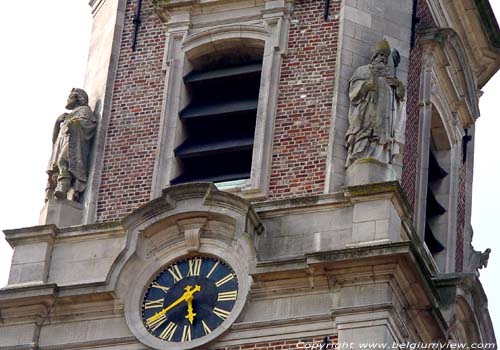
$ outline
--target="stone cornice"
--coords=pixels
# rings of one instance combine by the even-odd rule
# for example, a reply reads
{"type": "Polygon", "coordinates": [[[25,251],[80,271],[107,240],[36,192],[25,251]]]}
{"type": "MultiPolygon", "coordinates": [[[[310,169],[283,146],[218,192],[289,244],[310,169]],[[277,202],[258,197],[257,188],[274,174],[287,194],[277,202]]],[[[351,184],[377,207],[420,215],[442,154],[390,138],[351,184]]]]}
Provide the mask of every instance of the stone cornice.
{"type": "Polygon", "coordinates": [[[90,8],[91,6],[92,15],[95,16],[96,14],[108,0],[90,0],[89,3],[90,8]]]}
{"type": "Polygon", "coordinates": [[[301,213],[314,212],[349,206],[356,202],[382,198],[391,198],[399,214],[403,218],[412,218],[412,210],[401,186],[396,180],[391,182],[356,186],[346,187],[343,192],[338,192],[313,196],[308,196],[253,203],[256,212],[262,217],[266,217],[279,216],[285,213],[301,213]]]}
{"type": "Polygon", "coordinates": [[[461,1],[452,1],[446,2],[443,6],[446,13],[450,20],[450,25],[458,34],[464,42],[467,54],[471,58],[470,62],[475,73],[479,90],[484,86],[500,67],[500,49],[496,44],[496,40],[492,41],[492,37],[498,37],[498,25],[487,0],[474,0],[475,6],[467,7],[467,2],[461,1]]]}
{"type": "Polygon", "coordinates": [[[180,202],[191,200],[197,200],[200,205],[206,207],[206,211],[210,208],[217,208],[220,210],[229,210],[244,216],[248,216],[252,224],[256,226],[261,225],[258,216],[249,202],[239,196],[218,190],[216,186],[211,183],[190,183],[186,184],[173,186],[164,189],[160,198],[155,199],[140,207],[127,216],[122,221],[122,225],[129,230],[140,225],[144,222],[162,213],[174,210],[180,202]]]}
{"type": "Polygon", "coordinates": [[[25,244],[42,242],[53,243],[60,240],[72,239],[74,240],[92,238],[104,238],[107,236],[122,236],[126,233],[124,229],[118,222],[112,222],[108,223],[103,223],[63,228],[59,228],[54,225],[45,225],[22,228],[18,229],[4,230],[5,237],[8,243],[13,247],[19,244],[25,244]]]}
{"type": "Polygon", "coordinates": [[[481,18],[484,28],[488,35],[491,45],[496,48],[500,49],[500,28],[492,9],[489,0],[474,0],[481,18]]]}
{"type": "Polygon", "coordinates": [[[330,311],[336,320],[341,316],[351,317],[377,311],[389,313],[392,315],[381,315],[381,321],[401,322],[410,320],[425,333],[428,340],[442,338],[446,328],[446,322],[439,308],[439,294],[427,265],[421,258],[410,241],[371,245],[307,254],[304,259],[292,259],[276,262],[259,262],[255,270],[250,272],[255,282],[252,291],[253,300],[279,298],[286,295],[297,296],[315,293],[335,292],[339,288],[369,284],[376,281],[389,284],[394,292],[393,296],[399,301],[395,303],[380,303],[341,307],[334,306],[330,311]],[[400,303],[404,308],[397,307],[400,303]]]}

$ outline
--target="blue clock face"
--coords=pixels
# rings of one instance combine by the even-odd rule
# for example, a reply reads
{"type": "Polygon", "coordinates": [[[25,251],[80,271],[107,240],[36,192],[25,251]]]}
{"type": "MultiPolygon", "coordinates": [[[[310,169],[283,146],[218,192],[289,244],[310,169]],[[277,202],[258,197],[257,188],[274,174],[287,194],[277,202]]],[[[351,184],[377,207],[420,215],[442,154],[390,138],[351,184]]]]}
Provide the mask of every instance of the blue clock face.
{"type": "Polygon", "coordinates": [[[207,335],[212,332],[229,317],[238,297],[238,283],[236,275],[230,266],[217,259],[208,257],[194,257],[178,261],[167,267],[153,279],[145,293],[142,304],[142,322],[150,334],[162,340],[170,342],[187,342],[207,335]]]}

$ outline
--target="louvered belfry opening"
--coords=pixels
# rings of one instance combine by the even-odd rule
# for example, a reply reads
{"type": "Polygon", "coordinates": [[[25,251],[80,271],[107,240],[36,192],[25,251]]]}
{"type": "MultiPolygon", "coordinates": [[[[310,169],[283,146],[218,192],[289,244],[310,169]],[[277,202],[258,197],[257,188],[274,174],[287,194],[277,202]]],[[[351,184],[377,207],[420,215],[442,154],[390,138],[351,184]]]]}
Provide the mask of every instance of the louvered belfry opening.
{"type": "Polygon", "coordinates": [[[260,60],[224,59],[214,60],[214,63],[199,69],[195,69],[184,77],[184,82],[190,98],[190,102],[180,113],[179,117],[183,125],[186,138],[175,150],[175,155],[180,165],[180,175],[171,181],[172,184],[200,181],[220,182],[250,178],[256,119],[262,63],[260,56],[260,60]]]}
{"type": "Polygon", "coordinates": [[[445,178],[448,174],[439,164],[431,149],[429,152],[429,167],[428,176],[427,199],[426,213],[425,236],[425,242],[429,250],[432,254],[436,254],[444,250],[445,246],[437,239],[431,228],[430,221],[435,218],[445,214],[447,210],[440,204],[432,190],[432,185],[445,178]]]}

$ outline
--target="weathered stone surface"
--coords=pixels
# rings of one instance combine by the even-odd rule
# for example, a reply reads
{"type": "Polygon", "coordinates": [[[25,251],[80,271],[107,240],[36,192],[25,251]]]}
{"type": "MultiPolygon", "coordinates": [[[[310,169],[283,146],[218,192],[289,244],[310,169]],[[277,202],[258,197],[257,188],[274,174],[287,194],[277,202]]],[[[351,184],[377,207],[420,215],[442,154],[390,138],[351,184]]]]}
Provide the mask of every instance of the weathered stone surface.
{"type": "Polygon", "coordinates": [[[365,159],[360,159],[350,165],[346,172],[346,186],[354,186],[392,181],[396,180],[396,173],[392,165],[383,163],[372,158],[363,158],[365,159]]]}
{"type": "MultiPolygon", "coordinates": [[[[389,72],[388,62],[392,52],[388,42],[384,39],[378,44],[369,64],[357,68],[350,79],[349,96],[350,100],[349,127],[346,133],[346,143],[347,151],[346,168],[357,160],[368,158],[372,158],[384,164],[391,164],[394,156],[398,154],[404,142],[405,114],[402,103],[405,97],[405,89],[403,83],[395,76],[395,72],[389,72]]],[[[399,65],[400,57],[395,50],[392,55],[395,66],[399,65]]],[[[355,53],[361,51],[354,48],[355,53]]],[[[365,46],[360,41],[359,46],[365,46]]]]}
{"type": "Polygon", "coordinates": [[[91,145],[96,129],[97,121],[93,112],[88,105],[88,94],[82,89],[73,88],[68,98],[66,108],[72,112],[64,113],[57,118],[53,131],[52,142],[52,152],[47,169],[48,179],[46,191],[46,201],[52,199],[81,201],[81,196],[86,187],[88,175],[88,161],[91,145]]]}
{"type": "Polygon", "coordinates": [[[78,225],[81,224],[82,219],[83,205],[76,202],[64,199],[61,200],[49,199],[41,211],[38,224],[43,225],[53,224],[60,228],[78,225]]]}

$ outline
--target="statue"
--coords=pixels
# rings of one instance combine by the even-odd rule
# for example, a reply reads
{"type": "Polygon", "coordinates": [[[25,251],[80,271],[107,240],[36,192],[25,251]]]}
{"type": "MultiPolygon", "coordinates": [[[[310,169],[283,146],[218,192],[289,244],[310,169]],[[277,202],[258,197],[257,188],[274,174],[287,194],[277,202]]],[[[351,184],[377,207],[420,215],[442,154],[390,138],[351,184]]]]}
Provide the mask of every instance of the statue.
{"type": "Polygon", "coordinates": [[[400,153],[400,146],[404,141],[404,112],[402,106],[405,94],[405,89],[402,83],[395,75],[391,77],[387,64],[392,51],[386,39],[377,44],[376,50],[371,59],[370,64],[357,68],[350,80],[349,93],[350,100],[349,125],[345,138],[347,150],[347,158],[344,166],[348,167],[358,159],[371,158],[386,164],[392,163],[393,156],[400,153]]]}
{"type": "Polygon", "coordinates": [[[88,171],[88,159],[92,140],[95,134],[97,122],[93,112],[88,104],[88,94],[81,89],[73,88],[67,100],[66,109],[70,110],[70,113],[64,113],[57,118],[53,131],[52,142],[52,152],[47,170],[48,178],[45,201],[52,199],[67,199],[79,202],[80,197],[86,187],[88,171]]]}

